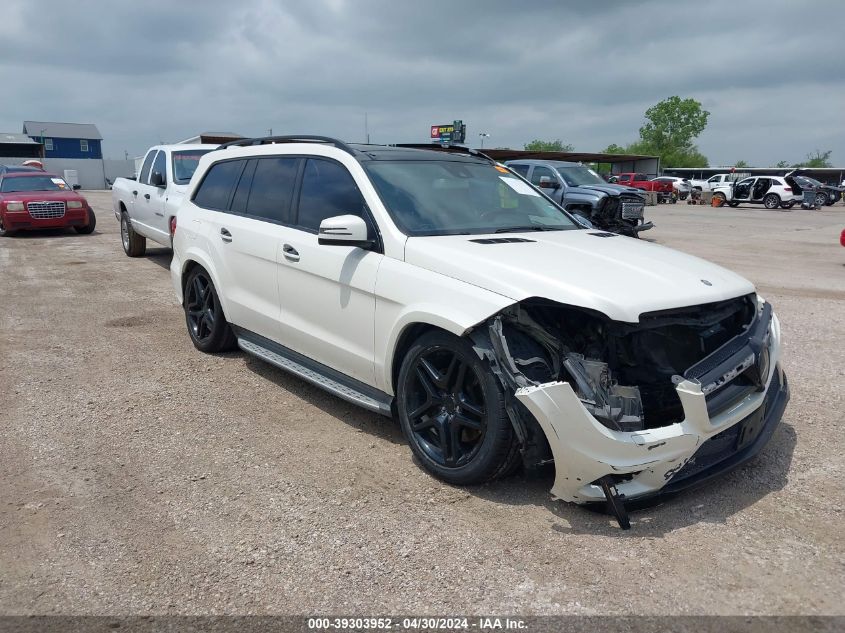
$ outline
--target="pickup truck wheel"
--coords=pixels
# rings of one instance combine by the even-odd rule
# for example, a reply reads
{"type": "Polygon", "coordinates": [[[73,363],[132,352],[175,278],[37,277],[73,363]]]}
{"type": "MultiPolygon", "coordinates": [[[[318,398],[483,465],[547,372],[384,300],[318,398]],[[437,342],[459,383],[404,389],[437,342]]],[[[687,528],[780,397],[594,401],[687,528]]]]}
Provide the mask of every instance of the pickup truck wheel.
{"type": "Polygon", "coordinates": [[[225,318],[220,301],[209,275],[204,269],[197,267],[190,273],[185,285],[184,298],[184,307],[187,328],[191,339],[195,347],[204,353],[212,353],[226,351],[232,349],[236,346],[236,339],[232,330],[225,318]]]}
{"type": "Polygon", "coordinates": [[[777,194],[767,194],[764,199],[764,204],[765,208],[770,209],[776,209],[780,206],[781,200],[777,194]]]}
{"type": "Polygon", "coordinates": [[[124,251],[128,257],[138,257],[144,255],[146,247],[146,238],[135,233],[128,216],[126,212],[121,213],[121,239],[124,251]]]}
{"type": "Polygon", "coordinates": [[[88,208],[88,224],[81,226],[74,226],[75,231],[79,234],[91,234],[95,230],[96,224],[96,217],[92,209],[88,208]]]}
{"type": "Polygon", "coordinates": [[[506,412],[503,389],[487,364],[481,360],[467,340],[442,331],[432,331],[419,338],[409,350],[403,360],[398,379],[397,406],[401,426],[413,452],[425,469],[446,482],[458,485],[479,484],[509,473],[518,465],[519,453],[512,426],[506,412]]]}

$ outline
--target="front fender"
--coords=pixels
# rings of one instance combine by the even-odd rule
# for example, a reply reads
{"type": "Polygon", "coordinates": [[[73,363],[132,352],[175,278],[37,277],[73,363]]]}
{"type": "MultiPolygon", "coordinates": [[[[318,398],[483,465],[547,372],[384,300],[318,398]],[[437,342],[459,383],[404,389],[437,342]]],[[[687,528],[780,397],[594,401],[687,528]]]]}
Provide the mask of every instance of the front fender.
{"type": "MultiPolygon", "coordinates": [[[[184,299],[183,294],[182,281],[186,270],[193,264],[197,264],[203,267],[209,274],[216,290],[221,287],[218,280],[218,275],[216,269],[209,258],[205,255],[203,251],[193,246],[189,246],[183,250],[174,248],[174,254],[172,259],[170,268],[172,281],[177,300],[181,306],[184,299]]],[[[217,292],[218,298],[223,308],[224,314],[228,313],[228,304],[224,293],[217,292]]]]}
{"type": "Polygon", "coordinates": [[[394,356],[402,334],[416,324],[430,325],[460,336],[479,323],[514,303],[513,299],[444,275],[386,257],[380,266],[376,289],[375,328],[375,375],[378,388],[391,395],[395,394],[392,373],[394,356]]]}

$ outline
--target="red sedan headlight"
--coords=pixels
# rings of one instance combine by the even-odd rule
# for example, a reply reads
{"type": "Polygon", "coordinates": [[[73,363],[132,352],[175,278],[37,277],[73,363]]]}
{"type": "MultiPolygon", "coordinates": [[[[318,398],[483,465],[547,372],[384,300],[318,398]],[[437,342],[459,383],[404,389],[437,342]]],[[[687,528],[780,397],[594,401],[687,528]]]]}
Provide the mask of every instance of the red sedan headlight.
{"type": "Polygon", "coordinates": [[[72,209],[76,209],[81,208],[83,207],[83,203],[81,201],[75,200],[71,200],[67,201],[67,208],[72,209]]]}
{"type": "Polygon", "coordinates": [[[7,211],[24,211],[25,209],[24,203],[19,201],[14,201],[10,202],[6,202],[5,205],[7,211]]]}

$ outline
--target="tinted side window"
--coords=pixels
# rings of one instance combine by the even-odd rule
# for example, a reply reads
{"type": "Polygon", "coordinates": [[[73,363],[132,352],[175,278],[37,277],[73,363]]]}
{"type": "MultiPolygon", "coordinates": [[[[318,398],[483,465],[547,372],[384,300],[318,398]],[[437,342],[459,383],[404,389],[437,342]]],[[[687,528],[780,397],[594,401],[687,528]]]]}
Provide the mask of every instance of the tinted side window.
{"type": "Polygon", "coordinates": [[[240,177],[234,193],[230,207],[232,212],[245,214],[250,193],[250,190],[257,160],[248,160],[247,164],[240,177]]]}
{"type": "Polygon", "coordinates": [[[645,174],[636,174],[634,178],[637,181],[647,181],[648,179],[647,175],[645,174]]]}
{"type": "Polygon", "coordinates": [[[152,173],[157,172],[161,173],[166,182],[166,152],[162,151],[159,151],[155,158],[148,180],[151,179],[152,173]]]}
{"type": "Polygon", "coordinates": [[[556,182],[555,174],[549,168],[541,166],[535,166],[532,173],[531,178],[531,182],[536,185],[539,185],[541,177],[549,177],[552,182],[556,182]]]}
{"type": "Polygon", "coordinates": [[[151,165],[154,159],[158,152],[152,149],[147,155],[144,161],[139,174],[138,175],[138,182],[141,182],[143,184],[149,184],[149,174],[151,165]]]}
{"type": "Polygon", "coordinates": [[[299,159],[290,157],[270,157],[257,160],[246,210],[247,214],[266,219],[283,222],[289,222],[291,201],[296,180],[299,159]]]}
{"type": "Polygon", "coordinates": [[[528,165],[509,165],[510,168],[524,177],[527,177],[528,173],[529,167],[528,165]]]}
{"type": "Polygon", "coordinates": [[[212,166],[206,174],[193,199],[195,204],[205,208],[224,211],[227,209],[232,190],[243,169],[245,160],[235,160],[217,163],[212,166]]]}
{"type": "Polygon", "coordinates": [[[321,221],[330,217],[349,214],[364,217],[364,200],[351,175],[345,167],[332,161],[321,159],[308,159],[304,170],[299,201],[297,225],[307,229],[317,230],[321,221]]]}
{"type": "Polygon", "coordinates": [[[621,182],[625,182],[630,180],[630,175],[625,174],[618,176],[618,180],[621,182]]]}

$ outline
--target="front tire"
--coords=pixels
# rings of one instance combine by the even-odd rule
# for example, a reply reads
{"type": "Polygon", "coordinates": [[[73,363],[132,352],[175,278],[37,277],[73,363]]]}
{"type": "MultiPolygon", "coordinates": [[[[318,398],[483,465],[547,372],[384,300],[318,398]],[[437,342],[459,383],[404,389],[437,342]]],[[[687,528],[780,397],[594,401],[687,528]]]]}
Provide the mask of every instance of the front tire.
{"type": "Polygon", "coordinates": [[[235,347],[237,342],[234,334],[226,319],[214,285],[208,273],[202,267],[196,267],[190,273],[185,284],[184,295],[184,308],[188,332],[192,342],[197,349],[205,353],[214,353],[231,350],[235,347]]]}
{"type": "Polygon", "coordinates": [[[121,213],[121,240],[124,251],[128,257],[138,257],[144,255],[146,247],[146,238],[135,233],[128,215],[125,211],[121,213]]]}
{"type": "Polygon", "coordinates": [[[6,230],[2,216],[0,214],[0,237],[11,237],[15,235],[15,231],[7,229],[6,230]]]}
{"type": "Polygon", "coordinates": [[[74,226],[75,231],[79,234],[91,234],[95,230],[96,224],[96,217],[92,209],[88,208],[88,224],[81,226],[74,226]]]}
{"type": "Polygon", "coordinates": [[[778,195],[774,194],[767,194],[763,201],[765,208],[770,209],[776,209],[781,205],[781,201],[778,195]]]}
{"type": "Polygon", "coordinates": [[[420,337],[409,350],[403,360],[398,379],[397,408],[401,426],[413,452],[424,468],[443,481],[458,485],[480,484],[511,472],[518,465],[519,455],[518,446],[511,423],[506,413],[503,389],[487,364],[479,358],[467,340],[442,331],[432,331],[420,337]]]}

